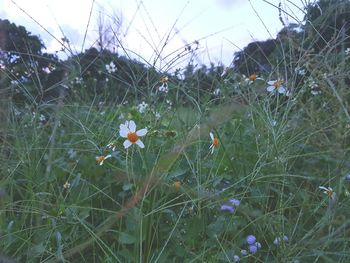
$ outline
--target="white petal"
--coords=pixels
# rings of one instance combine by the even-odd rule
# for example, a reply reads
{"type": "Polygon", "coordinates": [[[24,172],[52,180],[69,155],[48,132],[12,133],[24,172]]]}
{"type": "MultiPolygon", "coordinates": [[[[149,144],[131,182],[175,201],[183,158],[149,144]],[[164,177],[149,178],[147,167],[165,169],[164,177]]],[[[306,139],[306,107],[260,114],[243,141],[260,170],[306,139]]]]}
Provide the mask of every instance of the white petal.
{"type": "Polygon", "coordinates": [[[132,144],[129,140],[125,140],[123,144],[123,145],[125,148],[125,149],[129,148],[132,144]]]}
{"type": "Polygon", "coordinates": [[[319,186],[319,190],[320,189],[327,191],[329,190],[327,188],[323,186],[319,186]]]}
{"type": "Polygon", "coordinates": [[[212,132],[209,133],[211,140],[214,140],[214,136],[212,132]]]}
{"type": "Polygon", "coordinates": [[[136,130],[136,125],[134,121],[132,120],[130,120],[128,126],[128,127],[131,132],[135,132],[136,130]]]}
{"type": "Polygon", "coordinates": [[[214,145],[212,144],[209,149],[211,150],[211,154],[215,153],[214,152],[214,145]]]}
{"type": "Polygon", "coordinates": [[[276,89],[275,88],[274,86],[268,86],[267,89],[267,91],[272,92],[276,89]]]}
{"type": "Polygon", "coordinates": [[[144,148],[145,146],[141,140],[137,140],[135,143],[141,148],[144,148]]]}
{"type": "Polygon", "coordinates": [[[139,130],[135,133],[139,136],[142,136],[146,135],[148,131],[147,132],[147,128],[145,128],[140,130],[139,130]]]}
{"type": "Polygon", "coordinates": [[[278,92],[281,94],[285,94],[286,93],[286,89],[282,86],[281,85],[278,89],[278,92]]]}
{"type": "Polygon", "coordinates": [[[122,124],[120,125],[120,129],[119,133],[121,137],[126,138],[127,138],[127,134],[129,133],[129,130],[126,125],[122,124]]]}

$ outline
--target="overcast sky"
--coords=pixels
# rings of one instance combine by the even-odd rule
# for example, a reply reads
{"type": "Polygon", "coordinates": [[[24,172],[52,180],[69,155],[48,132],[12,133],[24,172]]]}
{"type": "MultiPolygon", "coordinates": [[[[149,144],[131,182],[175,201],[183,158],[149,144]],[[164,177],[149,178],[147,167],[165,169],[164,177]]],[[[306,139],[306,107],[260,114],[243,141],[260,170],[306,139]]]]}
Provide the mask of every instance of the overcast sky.
{"type": "MultiPolygon", "coordinates": [[[[131,57],[140,59],[152,64],[156,61],[156,67],[165,70],[171,61],[176,61],[173,65],[173,69],[182,65],[180,57],[184,52],[184,46],[198,41],[198,48],[192,58],[195,64],[209,63],[229,65],[233,58],[234,53],[252,41],[273,38],[283,26],[279,19],[278,5],[280,0],[142,0],[8,0],[0,0],[0,17],[25,26],[32,34],[39,35],[46,45],[49,52],[60,51],[61,45],[53,36],[60,40],[64,35],[69,39],[75,52],[79,52],[88,48],[95,43],[98,38],[98,20],[103,21],[105,31],[109,29],[107,41],[113,39],[113,32],[118,35],[119,47],[116,40],[109,45],[121,54],[127,52],[131,57]],[[85,31],[87,36],[84,41],[85,31]],[[121,49],[120,44],[125,49],[121,49]]],[[[297,23],[301,21],[304,13],[300,10],[308,0],[281,0],[284,9],[290,16],[283,14],[283,20],[287,23],[297,23]]],[[[187,63],[191,56],[186,56],[183,63],[187,63]]],[[[191,48],[197,47],[194,43],[191,48]]],[[[65,56],[59,53],[60,58],[65,56]]]]}

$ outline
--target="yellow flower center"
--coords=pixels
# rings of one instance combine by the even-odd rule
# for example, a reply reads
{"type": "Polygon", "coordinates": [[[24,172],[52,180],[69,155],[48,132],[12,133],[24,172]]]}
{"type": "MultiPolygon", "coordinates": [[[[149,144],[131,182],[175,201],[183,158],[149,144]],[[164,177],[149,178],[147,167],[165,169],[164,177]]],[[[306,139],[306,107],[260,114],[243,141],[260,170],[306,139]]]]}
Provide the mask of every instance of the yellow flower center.
{"type": "Polygon", "coordinates": [[[96,159],[98,163],[100,163],[105,160],[105,157],[103,156],[98,156],[96,159]]]}
{"type": "Polygon", "coordinates": [[[276,82],[272,85],[276,88],[278,88],[282,85],[283,81],[282,80],[279,80],[275,81],[276,82]]]}
{"type": "Polygon", "coordinates": [[[168,82],[168,77],[166,76],[164,76],[160,78],[160,82],[163,83],[163,84],[168,82]]]}
{"type": "Polygon", "coordinates": [[[332,199],[333,193],[333,191],[331,190],[327,190],[326,193],[330,199],[331,197],[332,199]]]}
{"type": "Polygon", "coordinates": [[[213,146],[217,147],[219,144],[219,139],[215,137],[214,138],[212,142],[213,146]]]}
{"type": "Polygon", "coordinates": [[[249,79],[251,81],[255,81],[257,79],[257,75],[255,73],[251,75],[250,74],[249,79]]]}
{"type": "Polygon", "coordinates": [[[130,132],[127,134],[127,138],[130,142],[134,144],[138,139],[138,134],[137,136],[136,132],[130,132]]]}
{"type": "Polygon", "coordinates": [[[180,181],[176,181],[175,183],[174,181],[174,187],[178,190],[181,186],[181,182],[180,181]]]}

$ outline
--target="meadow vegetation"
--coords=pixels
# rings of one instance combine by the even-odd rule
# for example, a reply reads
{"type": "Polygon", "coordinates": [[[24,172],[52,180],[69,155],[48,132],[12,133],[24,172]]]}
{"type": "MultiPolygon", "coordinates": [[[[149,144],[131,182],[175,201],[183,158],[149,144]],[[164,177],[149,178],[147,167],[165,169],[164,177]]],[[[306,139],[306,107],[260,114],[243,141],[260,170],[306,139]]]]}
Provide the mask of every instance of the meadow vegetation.
{"type": "MultiPolygon", "coordinates": [[[[77,54],[72,53],[65,61],[44,51],[44,43],[25,29],[6,20],[0,21],[0,261],[7,262],[232,262],[350,262],[350,117],[349,113],[350,25],[350,2],[345,0],[319,0],[304,6],[305,16],[301,24],[288,24],[283,19],[287,14],[280,10],[280,19],[284,27],[274,39],[252,43],[237,53],[231,66],[216,65],[196,66],[191,62],[184,68],[175,69],[170,61],[167,70],[159,70],[151,62],[138,60],[113,52],[101,43],[77,54]]],[[[184,46],[177,58],[194,57],[201,44],[195,41],[184,46]]],[[[62,48],[70,53],[70,40],[62,38],[62,48]]]]}

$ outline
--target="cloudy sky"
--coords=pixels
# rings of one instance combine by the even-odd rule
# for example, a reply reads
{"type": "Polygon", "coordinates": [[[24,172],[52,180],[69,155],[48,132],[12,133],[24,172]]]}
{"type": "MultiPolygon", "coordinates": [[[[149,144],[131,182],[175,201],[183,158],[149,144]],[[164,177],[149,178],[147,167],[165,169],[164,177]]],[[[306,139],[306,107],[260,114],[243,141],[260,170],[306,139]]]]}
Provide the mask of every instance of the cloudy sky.
{"type": "MultiPolygon", "coordinates": [[[[0,0],[0,18],[25,26],[32,34],[39,35],[46,45],[49,52],[59,51],[62,47],[58,41],[64,36],[69,39],[73,53],[81,52],[92,45],[96,45],[100,31],[105,33],[104,44],[115,50],[120,54],[126,54],[133,58],[152,64],[163,70],[170,70],[185,64],[191,59],[196,64],[209,63],[229,65],[232,60],[234,53],[253,41],[273,38],[282,27],[279,17],[278,5],[280,0],[142,0],[18,0],[0,0]],[[191,50],[185,50],[186,45],[191,45],[191,50]],[[185,53],[189,55],[183,57],[185,53]]],[[[282,6],[286,13],[282,14],[285,23],[299,23],[303,17],[302,9],[307,0],[281,0],[282,6]]],[[[66,54],[59,52],[59,56],[63,58],[66,54]]]]}

